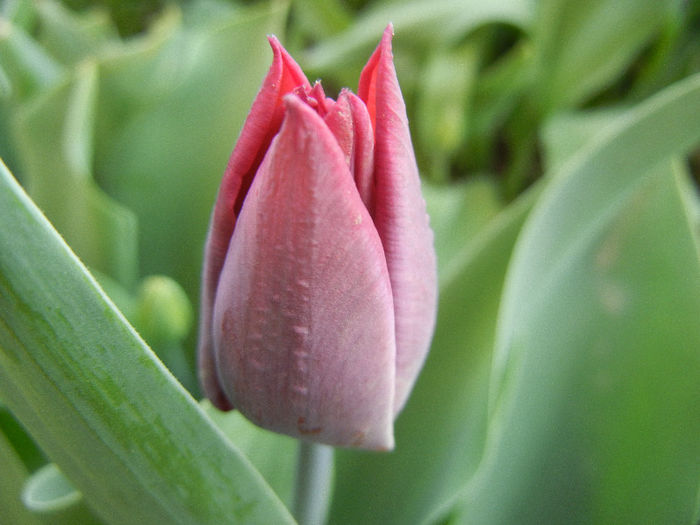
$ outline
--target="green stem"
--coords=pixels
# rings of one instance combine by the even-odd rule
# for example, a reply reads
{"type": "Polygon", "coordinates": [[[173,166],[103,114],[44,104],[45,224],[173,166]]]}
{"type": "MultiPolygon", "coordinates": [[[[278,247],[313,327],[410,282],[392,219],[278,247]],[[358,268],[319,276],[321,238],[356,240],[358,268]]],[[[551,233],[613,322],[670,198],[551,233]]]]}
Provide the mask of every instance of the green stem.
{"type": "Polygon", "coordinates": [[[301,441],[299,449],[294,506],[294,515],[300,525],[324,525],[332,491],[333,447],[301,441]]]}

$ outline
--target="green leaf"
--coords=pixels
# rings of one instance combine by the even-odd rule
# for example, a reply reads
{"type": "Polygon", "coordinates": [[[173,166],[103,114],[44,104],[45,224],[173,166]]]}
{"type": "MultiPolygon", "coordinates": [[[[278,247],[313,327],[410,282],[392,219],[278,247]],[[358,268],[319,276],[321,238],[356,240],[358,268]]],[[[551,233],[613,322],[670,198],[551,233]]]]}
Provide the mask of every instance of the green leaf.
{"type": "Polygon", "coordinates": [[[27,30],[35,25],[36,21],[36,2],[33,0],[8,0],[3,3],[1,11],[2,16],[14,24],[27,30]]]}
{"type": "Polygon", "coordinates": [[[236,523],[294,523],[284,507],[250,464],[220,433],[193,400],[158,361],[99,288],[88,273],[2,165],[0,169],[0,315],[0,395],[11,410],[105,521],[116,524],[149,523],[213,524],[236,523]]]}
{"type": "Polygon", "coordinates": [[[601,134],[606,134],[608,127],[619,125],[620,121],[626,117],[626,108],[607,108],[603,110],[568,112],[562,112],[556,114],[545,122],[542,128],[542,133],[546,171],[555,175],[561,172],[561,167],[581,148],[601,134]]]}
{"type": "Polygon", "coordinates": [[[469,42],[456,49],[437,49],[429,55],[422,77],[423,81],[417,84],[416,88],[418,93],[416,108],[417,124],[416,131],[422,154],[430,161],[431,167],[430,175],[433,180],[446,181],[449,176],[449,160],[465,138],[467,130],[468,113],[480,60],[479,56],[480,42],[469,42]]]}
{"type": "Polygon", "coordinates": [[[14,452],[25,467],[28,472],[32,472],[46,463],[46,459],[42,452],[23,427],[0,400],[0,432],[13,448],[14,452]]]}
{"type": "Polygon", "coordinates": [[[288,6],[285,2],[263,3],[243,8],[226,8],[215,17],[209,16],[205,1],[192,4],[186,14],[191,19],[202,13],[196,24],[186,22],[179,9],[172,6],[146,36],[99,60],[100,83],[94,165],[99,184],[108,194],[137,215],[139,222],[139,248],[142,275],[166,274],[182,285],[192,300],[198,296],[203,245],[216,192],[237,136],[271,61],[271,53],[264,34],[283,32],[288,6]]]}
{"type": "Polygon", "coordinates": [[[240,8],[199,1],[188,5],[184,13],[174,5],[166,9],[147,34],[124,41],[111,37],[111,27],[100,13],[74,14],[48,0],[38,9],[45,21],[36,32],[45,49],[15,27],[5,23],[0,31],[0,65],[18,95],[40,93],[34,101],[25,96],[12,109],[12,133],[20,153],[20,172],[33,197],[85,263],[132,290],[138,274],[167,274],[183,285],[190,298],[197,298],[203,242],[216,191],[238,133],[272,58],[264,34],[282,32],[288,9],[285,1],[240,8]],[[83,58],[64,74],[47,57],[56,55],[71,63],[83,58]]]}
{"type": "MultiPolygon", "coordinates": [[[[518,105],[530,87],[532,71],[532,54],[530,42],[524,39],[510,50],[501,56],[477,75],[468,127],[469,136],[465,152],[469,156],[468,161],[477,166],[492,165],[493,155],[498,153],[497,141],[502,140],[503,128],[511,118],[517,117],[518,105]]],[[[533,132],[531,127],[528,131],[533,132]]]]}
{"type": "MultiPolygon", "coordinates": [[[[329,524],[392,524],[421,523],[448,505],[476,468],[481,457],[486,433],[488,384],[496,316],[502,284],[513,244],[536,195],[535,188],[497,215],[477,233],[474,227],[477,222],[467,214],[435,215],[437,246],[450,246],[442,236],[458,237],[463,245],[463,250],[450,253],[451,249],[438,252],[438,260],[443,254],[450,259],[444,265],[451,268],[441,280],[437,327],[430,354],[409,401],[396,423],[396,451],[386,454],[338,450],[336,454],[336,486],[329,524]]],[[[441,208],[439,203],[430,204],[436,194],[429,190],[427,194],[431,209],[441,208]]]]}
{"type": "Polygon", "coordinates": [[[470,250],[482,229],[486,227],[502,208],[496,184],[489,178],[474,178],[467,182],[441,186],[424,183],[422,189],[427,205],[427,209],[430,219],[430,224],[435,236],[435,246],[438,257],[438,276],[441,283],[448,282],[458,273],[464,271],[464,252],[470,250]]]}
{"type": "Polygon", "coordinates": [[[208,400],[204,400],[199,403],[206,413],[235,446],[240,450],[262,475],[266,481],[275,491],[288,508],[292,508],[296,476],[296,470],[299,441],[290,437],[260,428],[249,421],[237,411],[222,412],[212,406],[208,400]]]}
{"type": "Polygon", "coordinates": [[[571,158],[556,174],[531,213],[516,245],[503,296],[495,349],[489,430],[486,452],[479,474],[465,487],[461,523],[694,523],[698,493],[700,445],[700,352],[700,267],[695,225],[691,220],[684,172],[669,159],[690,149],[700,140],[700,121],[686,117],[700,112],[700,74],[671,87],[633,110],[571,158]]]}
{"type": "Polygon", "coordinates": [[[411,39],[412,46],[421,41],[429,41],[433,43],[453,44],[463,38],[465,34],[483,24],[495,22],[507,23],[523,27],[528,25],[532,16],[531,3],[527,0],[511,0],[496,2],[486,2],[479,0],[414,0],[407,2],[392,2],[376,3],[364,15],[360,17],[345,31],[309,51],[303,61],[309,68],[322,71],[332,69],[334,65],[345,64],[354,59],[366,60],[369,52],[376,46],[383,31],[389,22],[393,23],[397,38],[411,39]]]}
{"type": "Polygon", "coordinates": [[[54,84],[59,80],[63,72],[61,66],[43,49],[18,26],[0,18],[0,64],[8,80],[12,96],[18,100],[24,100],[37,92],[54,84]]]}
{"type": "Polygon", "coordinates": [[[537,86],[533,92],[543,113],[580,103],[620,76],[655,33],[659,32],[663,23],[672,13],[672,7],[678,0],[592,0],[585,2],[573,2],[566,0],[544,0],[538,3],[537,20],[533,34],[535,60],[538,65],[536,76],[537,86]]]}
{"type": "Polygon", "coordinates": [[[293,6],[295,22],[304,32],[309,34],[314,39],[326,38],[345,29],[350,24],[352,19],[350,12],[343,2],[336,0],[308,0],[300,2],[295,2],[293,6]]]}
{"type": "Polygon", "coordinates": [[[62,64],[69,65],[76,64],[81,60],[95,55],[101,47],[107,45],[118,37],[116,29],[112,24],[107,11],[94,8],[77,14],[69,10],[60,3],[52,1],[43,1],[37,3],[40,27],[40,40],[44,48],[50,50],[52,56],[58,59],[62,64]]]}
{"type": "Polygon", "coordinates": [[[22,499],[26,507],[31,511],[44,523],[48,525],[96,525],[100,523],[87,507],[80,493],[62,473],[55,464],[51,463],[34,472],[25,485],[22,495],[22,499]]]}
{"type": "Polygon", "coordinates": [[[135,216],[103,193],[93,181],[93,146],[98,90],[98,72],[95,62],[87,61],[81,64],[69,78],[19,110],[16,127],[17,142],[23,162],[23,175],[30,194],[86,264],[113,278],[126,287],[133,286],[137,276],[137,229],[135,216]]]}
{"type": "Polygon", "coordinates": [[[29,473],[20,455],[6,435],[0,425],[0,465],[2,465],[3,471],[0,477],[0,509],[2,509],[2,516],[0,516],[0,523],[30,525],[36,525],[40,523],[23,505],[21,499],[21,492],[23,484],[29,473]]]}

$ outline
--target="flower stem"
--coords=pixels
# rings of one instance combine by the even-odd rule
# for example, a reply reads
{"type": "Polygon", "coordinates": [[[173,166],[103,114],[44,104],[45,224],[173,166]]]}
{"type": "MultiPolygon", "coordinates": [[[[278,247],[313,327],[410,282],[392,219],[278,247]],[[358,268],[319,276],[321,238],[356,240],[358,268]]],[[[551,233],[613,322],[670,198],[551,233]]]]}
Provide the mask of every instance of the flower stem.
{"type": "Polygon", "coordinates": [[[300,443],[297,470],[294,506],[294,516],[300,525],[324,525],[332,491],[333,447],[301,441],[300,443]]]}

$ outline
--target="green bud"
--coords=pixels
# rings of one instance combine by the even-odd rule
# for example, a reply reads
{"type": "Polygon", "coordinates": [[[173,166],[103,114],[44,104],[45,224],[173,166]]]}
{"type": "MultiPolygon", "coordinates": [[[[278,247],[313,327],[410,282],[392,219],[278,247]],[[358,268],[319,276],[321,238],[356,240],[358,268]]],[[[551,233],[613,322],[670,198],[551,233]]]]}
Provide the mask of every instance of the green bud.
{"type": "Polygon", "coordinates": [[[164,276],[149,276],[142,281],[137,295],[135,319],[136,326],[146,340],[153,345],[166,344],[180,341],[186,337],[191,328],[193,316],[192,307],[186,294],[180,285],[171,278],[164,276]]]}

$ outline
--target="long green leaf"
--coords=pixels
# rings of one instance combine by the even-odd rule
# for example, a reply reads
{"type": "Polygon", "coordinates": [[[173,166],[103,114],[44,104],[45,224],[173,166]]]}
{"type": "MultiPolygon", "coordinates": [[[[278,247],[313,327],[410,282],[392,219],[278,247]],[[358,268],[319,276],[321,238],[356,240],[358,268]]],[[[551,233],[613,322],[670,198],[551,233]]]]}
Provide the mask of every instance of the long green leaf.
{"type": "Polygon", "coordinates": [[[700,73],[669,88],[621,119],[616,127],[609,128],[561,169],[556,182],[548,187],[546,195],[529,221],[526,234],[521,243],[501,312],[499,340],[500,353],[509,346],[518,315],[523,317],[518,323],[526,322],[528,312],[535,312],[531,305],[548,291],[551,279],[558,276],[557,271],[564,269],[577,244],[586,240],[586,234],[594,232],[635,188],[650,168],[678,153],[684,153],[700,140],[700,121],[686,117],[700,113],[700,73]]]}
{"type": "Polygon", "coordinates": [[[0,292],[0,395],[47,453],[85,496],[87,503],[108,523],[178,523],[182,524],[271,523],[293,523],[291,517],[260,476],[212,424],[197,405],[154,356],[101,291],[84,268],[2,165],[0,169],[0,292]]]}
{"type": "Polygon", "coordinates": [[[700,122],[687,116],[700,113],[700,75],[671,87],[628,113],[562,166],[529,217],[516,246],[504,292],[496,344],[491,418],[485,458],[478,475],[466,488],[460,523],[693,523],[700,473],[700,402],[700,270],[695,228],[690,219],[683,170],[669,159],[688,150],[700,140],[700,122]]]}

